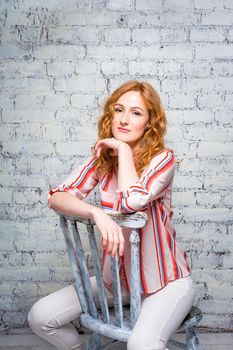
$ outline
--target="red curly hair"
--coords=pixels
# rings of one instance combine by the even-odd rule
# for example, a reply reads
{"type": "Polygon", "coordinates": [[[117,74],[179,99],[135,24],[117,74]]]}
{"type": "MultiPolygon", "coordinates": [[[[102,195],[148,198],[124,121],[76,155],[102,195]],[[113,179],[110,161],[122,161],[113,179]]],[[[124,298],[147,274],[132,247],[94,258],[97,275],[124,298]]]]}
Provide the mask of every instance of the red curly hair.
{"type": "MultiPolygon", "coordinates": [[[[166,115],[159,96],[155,89],[147,82],[140,82],[136,80],[132,80],[125,83],[115,90],[106,100],[103,106],[101,114],[98,121],[98,140],[113,137],[112,130],[112,124],[114,105],[123,94],[129,91],[139,91],[144,102],[148,110],[149,116],[149,125],[146,129],[140,143],[140,150],[134,153],[134,161],[137,173],[140,176],[145,167],[149,164],[151,158],[161,152],[165,149],[164,137],[167,130],[167,124],[166,115]]],[[[100,156],[97,161],[97,172],[102,175],[107,173],[111,173],[117,162],[117,158],[110,155],[111,149],[107,149],[102,151],[100,156]]]]}

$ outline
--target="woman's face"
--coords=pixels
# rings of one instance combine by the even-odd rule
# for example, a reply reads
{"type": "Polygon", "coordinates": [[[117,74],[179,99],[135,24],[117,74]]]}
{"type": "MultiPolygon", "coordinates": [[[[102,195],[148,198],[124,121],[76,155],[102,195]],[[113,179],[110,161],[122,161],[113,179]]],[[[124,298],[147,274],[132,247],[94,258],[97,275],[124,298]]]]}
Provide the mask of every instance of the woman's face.
{"type": "Polygon", "coordinates": [[[132,149],[137,148],[144,133],[149,119],[149,113],[139,91],[128,91],[120,97],[113,107],[114,108],[113,113],[112,128],[113,137],[130,145],[132,149]]]}

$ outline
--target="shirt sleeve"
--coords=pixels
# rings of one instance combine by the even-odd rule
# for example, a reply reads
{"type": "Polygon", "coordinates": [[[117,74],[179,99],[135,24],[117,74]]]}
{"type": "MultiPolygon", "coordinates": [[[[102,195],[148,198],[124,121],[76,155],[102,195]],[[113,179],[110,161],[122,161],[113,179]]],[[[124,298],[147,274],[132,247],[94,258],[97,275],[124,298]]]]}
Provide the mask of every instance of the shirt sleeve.
{"type": "MultiPolygon", "coordinates": [[[[50,188],[48,196],[48,204],[50,201],[52,195],[56,192],[67,192],[80,199],[85,199],[88,194],[94,188],[98,182],[98,178],[96,172],[96,162],[97,158],[92,156],[87,159],[82,165],[76,166],[68,177],[60,184],[54,188],[50,188]]],[[[52,207],[49,205],[50,209],[52,207]]]]}
{"type": "Polygon", "coordinates": [[[175,160],[173,152],[171,149],[165,151],[154,157],[151,161],[149,165],[143,172],[137,183],[131,186],[125,191],[121,191],[117,190],[118,195],[120,204],[120,211],[123,213],[131,213],[140,210],[146,209],[148,204],[156,199],[165,195],[167,191],[170,184],[172,183],[175,171],[175,160]]]}

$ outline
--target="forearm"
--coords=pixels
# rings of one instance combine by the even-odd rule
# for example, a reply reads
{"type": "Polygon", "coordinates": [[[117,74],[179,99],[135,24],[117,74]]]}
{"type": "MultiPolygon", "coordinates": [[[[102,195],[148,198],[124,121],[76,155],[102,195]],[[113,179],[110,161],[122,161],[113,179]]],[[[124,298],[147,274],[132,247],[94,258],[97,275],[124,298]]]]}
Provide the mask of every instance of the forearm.
{"type": "Polygon", "coordinates": [[[94,206],[90,204],[86,203],[78,198],[66,192],[57,192],[52,195],[49,203],[52,208],[56,211],[63,213],[66,215],[71,216],[77,216],[85,218],[93,218],[93,212],[97,209],[101,209],[94,206]]]}
{"type": "Polygon", "coordinates": [[[121,191],[127,190],[130,186],[134,184],[138,181],[139,177],[136,171],[136,170],[131,149],[128,145],[123,145],[123,146],[119,148],[118,155],[118,189],[121,191]]]}

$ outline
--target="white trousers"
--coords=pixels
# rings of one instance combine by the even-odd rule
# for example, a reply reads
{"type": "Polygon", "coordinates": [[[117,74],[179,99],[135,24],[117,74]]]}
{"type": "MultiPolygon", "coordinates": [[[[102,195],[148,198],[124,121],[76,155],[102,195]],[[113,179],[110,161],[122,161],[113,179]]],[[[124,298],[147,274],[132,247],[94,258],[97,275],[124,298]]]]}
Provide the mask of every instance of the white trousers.
{"type": "MultiPolygon", "coordinates": [[[[153,294],[142,298],[142,305],[139,317],[133,329],[127,344],[127,350],[165,350],[167,341],[176,331],[192,307],[195,297],[195,288],[190,275],[184,278],[169,282],[165,287],[153,294]]],[[[85,350],[80,335],[70,322],[79,317],[82,311],[74,285],[70,285],[66,287],[56,291],[47,296],[42,298],[34,304],[28,314],[27,319],[30,327],[36,334],[55,346],[60,350],[85,350]]],[[[99,308],[99,302],[97,294],[97,289],[95,277],[91,277],[92,288],[97,307],[99,308]]],[[[129,304],[129,295],[126,289],[122,288],[122,298],[124,306],[129,304]]],[[[106,289],[107,298],[109,306],[113,306],[113,295],[106,289]]]]}

